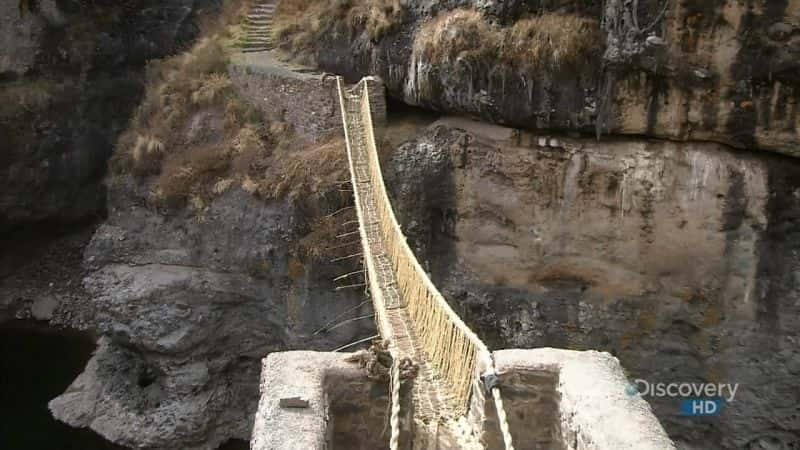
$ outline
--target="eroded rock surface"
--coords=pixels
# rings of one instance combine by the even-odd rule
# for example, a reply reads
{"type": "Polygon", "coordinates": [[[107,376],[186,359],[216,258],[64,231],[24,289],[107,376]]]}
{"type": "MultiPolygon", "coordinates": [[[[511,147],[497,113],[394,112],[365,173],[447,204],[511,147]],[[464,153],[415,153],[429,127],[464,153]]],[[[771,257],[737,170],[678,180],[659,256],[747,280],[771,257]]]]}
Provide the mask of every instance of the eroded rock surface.
{"type": "MultiPolygon", "coordinates": [[[[800,118],[798,108],[800,37],[800,0],[730,0],[687,2],[658,0],[591,2],[556,1],[540,2],[440,2],[410,1],[401,23],[380,39],[371,39],[367,31],[350,32],[342,26],[314,43],[315,59],[323,69],[348,75],[354,80],[363,75],[378,74],[384,79],[391,95],[406,102],[447,112],[465,113],[519,128],[653,136],[682,140],[711,140],[742,148],[763,149],[798,156],[800,118]],[[477,9],[489,20],[509,26],[526,13],[575,14],[595,20],[606,46],[571,64],[552,64],[532,70],[525,67],[527,61],[517,58],[512,65],[481,55],[482,40],[477,35],[470,44],[455,40],[466,50],[451,58],[433,60],[425,50],[436,44],[436,37],[422,25],[455,8],[477,9]],[[633,4],[638,5],[637,14],[631,14],[633,4]]],[[[441,36],[463,35],[467,43],[472,30],[455,26],[441,36]]]]}
{"type": "Polygon", "coordinates": [[[124,129],[142,94],[144,82],[142,74],[146,61],[177,52],[197,36],[199,23],[204,14],[218,12],[219,2],[212,0],[180,0],[167,2],[142,0],[128,2],[57,0],[26,1],[2,0],[0,6],[0,167],[0,230],[40,221],[76,222],[94,219],[104,211],[105,198],[101,181],[118,134],[124,129]]]}
{"type": "MultiPolygon", "coordinates": [[[[66,393],[50,403],[54,416],[74,426],[90,427],[111,441],[132,447],[155,449],[213,449],[231,438],[248,440],[258,397],[259,362],[268,352],[295,348],[328,350],[373,333],[371,321],[356,321],[327,332],[314,333],[340,313],[353,309],[333,324],[369,311],[357,289],[335,292],[333,278],[355,268],[320,258],[305,258],[295,247],[308,230],[309,224],[317,215],[308,203],[260,200],[239,189],[233,189],[211,203],[201,216],[190,208],[161,209],[147,204],[150,194],[148,184],[123,177],[111,180],[109,190],[109,219],[98,229],[85,252],[84,263],[89,271],[84,283],[90,299],[81,307],[92,311],[90,327],[105,336],[95,357],[66,393]]],[[[338,207],[321,201],[316,207],[338,207]]]]}
{"type": "Polygon", "coordinates": [[[800,440],[796,380],[800,372],[798,362],[800,270],[800,163],[790,159],[730,151],[716,144],[617,139],[600,142],[533,135],[462,120],[444,121],[416,140],[401,147],[387,165],[396,208],[421,260],[426,260],[437,286],[492,348],[554,347],[607,350],[618,356],[630,375],[653,383],[685,382],[740,383],[735,400],[725,405],[721,417],[706,420],[680,416],[680,399],[647,397],[672,438],[687,448],[790,448],[800,440]]]}

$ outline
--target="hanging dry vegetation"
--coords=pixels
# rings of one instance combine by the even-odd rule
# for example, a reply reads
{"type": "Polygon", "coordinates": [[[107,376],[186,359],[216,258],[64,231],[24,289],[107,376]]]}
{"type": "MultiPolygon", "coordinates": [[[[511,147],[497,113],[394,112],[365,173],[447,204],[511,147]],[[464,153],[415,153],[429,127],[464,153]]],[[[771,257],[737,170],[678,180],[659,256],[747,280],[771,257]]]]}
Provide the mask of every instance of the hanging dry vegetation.
{"type": "Polygon", "coordinates": [[[458,61],[482,64],[503,64],[524,69],[547,69],[556,70],[565,66],[587,63],[594,57],[600,55],[602,41],[598,23],[590,18],[569,14],[553,13],[524,17],[506,28],[490,22],[479,12],[471,9],[458,9],[441,13],[432,20],[425,23],[417,33],[414,45],[415,52],[433,64],[450,63],[458,61]]]}
{"type": "Polygon", "coordinates": [[[407,8],[404,0],[282,0],[278,5],[273,21],[273,39],[281,48],[296,54],[311,53],[315,42],[323,36],[333,33],[345,32],[352,36],[364,30],[372,41],[377,41],[400,25],[406,17],[407,8]]]}
{"type": "Polygon", "coordinates": [[[299,197],[321,192],[346,175],[346,167],[340,153],[343,145],[336,137],[316,144],[296,137],[290,125],[259,111],[239,96],[227,74],[228,52],[219,36],[200,40],[189,52],[149,65],[146,94],[128,129],[119,140],[111,164],[113,174],[132,174],[141,178],[153,178],[152,200],[158,203],[188,202],[195,210],[203,211],[212,199],[236,186],[262,198],[299,197]]]}

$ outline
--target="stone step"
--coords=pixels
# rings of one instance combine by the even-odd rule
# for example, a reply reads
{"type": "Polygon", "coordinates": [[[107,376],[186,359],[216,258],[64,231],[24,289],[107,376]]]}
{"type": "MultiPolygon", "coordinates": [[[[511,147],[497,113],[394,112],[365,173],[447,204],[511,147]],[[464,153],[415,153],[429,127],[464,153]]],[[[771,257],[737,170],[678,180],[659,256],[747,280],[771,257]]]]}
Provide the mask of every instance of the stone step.
{"type": "Polygon", "coordinates": [[[268,41],[250,41],[246,42],[243,42],[238,44],[239,49],[240,48],[261,47],[273,47],[272,42],[268,41]]]}
{"type": "Polygon", "coordinates": [[[242,45],[267,45],[272,43],[272,41],[268,39],[246,39],[238,41],[242,45]]]}
{"type": "Polygon", "coordinates": [[[243,42],[249,42],[253,41],[262,42],[271,41],[272,39],[271,37],[267,36],[242,36],[240,37],[239,37],[238,41],[243,42]]]}
{"type": "Polygon", "coordinates": [[[273,49],[269,47],[264,46],[266,47],[260,47],[242,48],[238,50],[242,53],[265,52],[269,52],[273,49]]]}
{"type": "Polygon", "coordinates": [[[241,49],[242,53],[248,53],[265,52],[271,50],[270,48],[254,48],[252,49],[241,49]]]}
{"type": "Polygon", "coordinates": [[[244,37],[240,40],[243,50],[252,51],[265,51],[272,48],[272,19],[277,5],[274,0],[255,0],[250,6],[250,10],[242,23],[242,27],[245,33],[244,37]]]}
{"type": "Polygon", "coordinates": [[[240,46],[253,46],[257,45],[260,46],[267,45],[271,45],[272,42],[268,40],[244,40],[246,41],[241,41],[237,44],[240,46]]]}
{"type": "Polygon", "coordinates": [[[254,28],[261,28],[269,26],[273,25],[271,19],[267,20],[268,19],[258,19],[256,20],[246,19],[245,24],[249,25],[254,28]]]}

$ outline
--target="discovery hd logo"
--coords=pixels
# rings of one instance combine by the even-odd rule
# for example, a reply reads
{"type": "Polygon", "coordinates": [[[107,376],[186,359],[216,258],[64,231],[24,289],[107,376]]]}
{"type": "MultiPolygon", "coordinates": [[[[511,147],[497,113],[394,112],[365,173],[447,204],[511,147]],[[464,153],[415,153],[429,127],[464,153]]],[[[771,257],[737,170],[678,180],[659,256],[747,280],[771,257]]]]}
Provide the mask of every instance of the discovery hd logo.
{"type": "Polygon", "coordinates": [[[628,395],[638,395],[644,397],[664,397],[680,399],[680,414],[686,416],[715,416],[720,414],[724,404],[734,401],[739,385],[738,383],[693,383],[687,382],[651,383],[646,380],[637,379],[625,389],[628,395]]]}

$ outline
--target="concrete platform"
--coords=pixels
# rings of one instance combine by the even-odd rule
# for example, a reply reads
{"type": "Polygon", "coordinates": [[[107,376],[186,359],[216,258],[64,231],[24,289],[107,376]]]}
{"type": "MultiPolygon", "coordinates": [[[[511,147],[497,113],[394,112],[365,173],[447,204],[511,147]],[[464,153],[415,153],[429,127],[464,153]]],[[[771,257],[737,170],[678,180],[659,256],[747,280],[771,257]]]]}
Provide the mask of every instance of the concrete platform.
{"type": "MultiPolygon", "coordinates": [[[[626,393],[629,383],[617,359],[607,353],[591,351],[583,352],[545,348],[530,350],[504,350],[494,352],[495,363],[516,449],[559,449],[572,450],[675,449],[674,445],[644,399],[626,393]]],[[[368,378],[366,372],[356,363],[346,361],[350,354],[297,351],[271,354],[263,361],[260,404],[256,415],[251,445],[252,450],[376,449],[388,447],[388,382],[368,378]]],[[[474,390],[469,424],[475,437],[488,449],[503,449],[493,406],[478,389],[474,390]]],[[[405,422],[400,448],[460,448],[439,436],[418,436],[414,434],[435,432],[435,427],[417,427],[405,422]]],[[[413,416],[413,411],[406,411],[405,418],[413,416]]]]}

